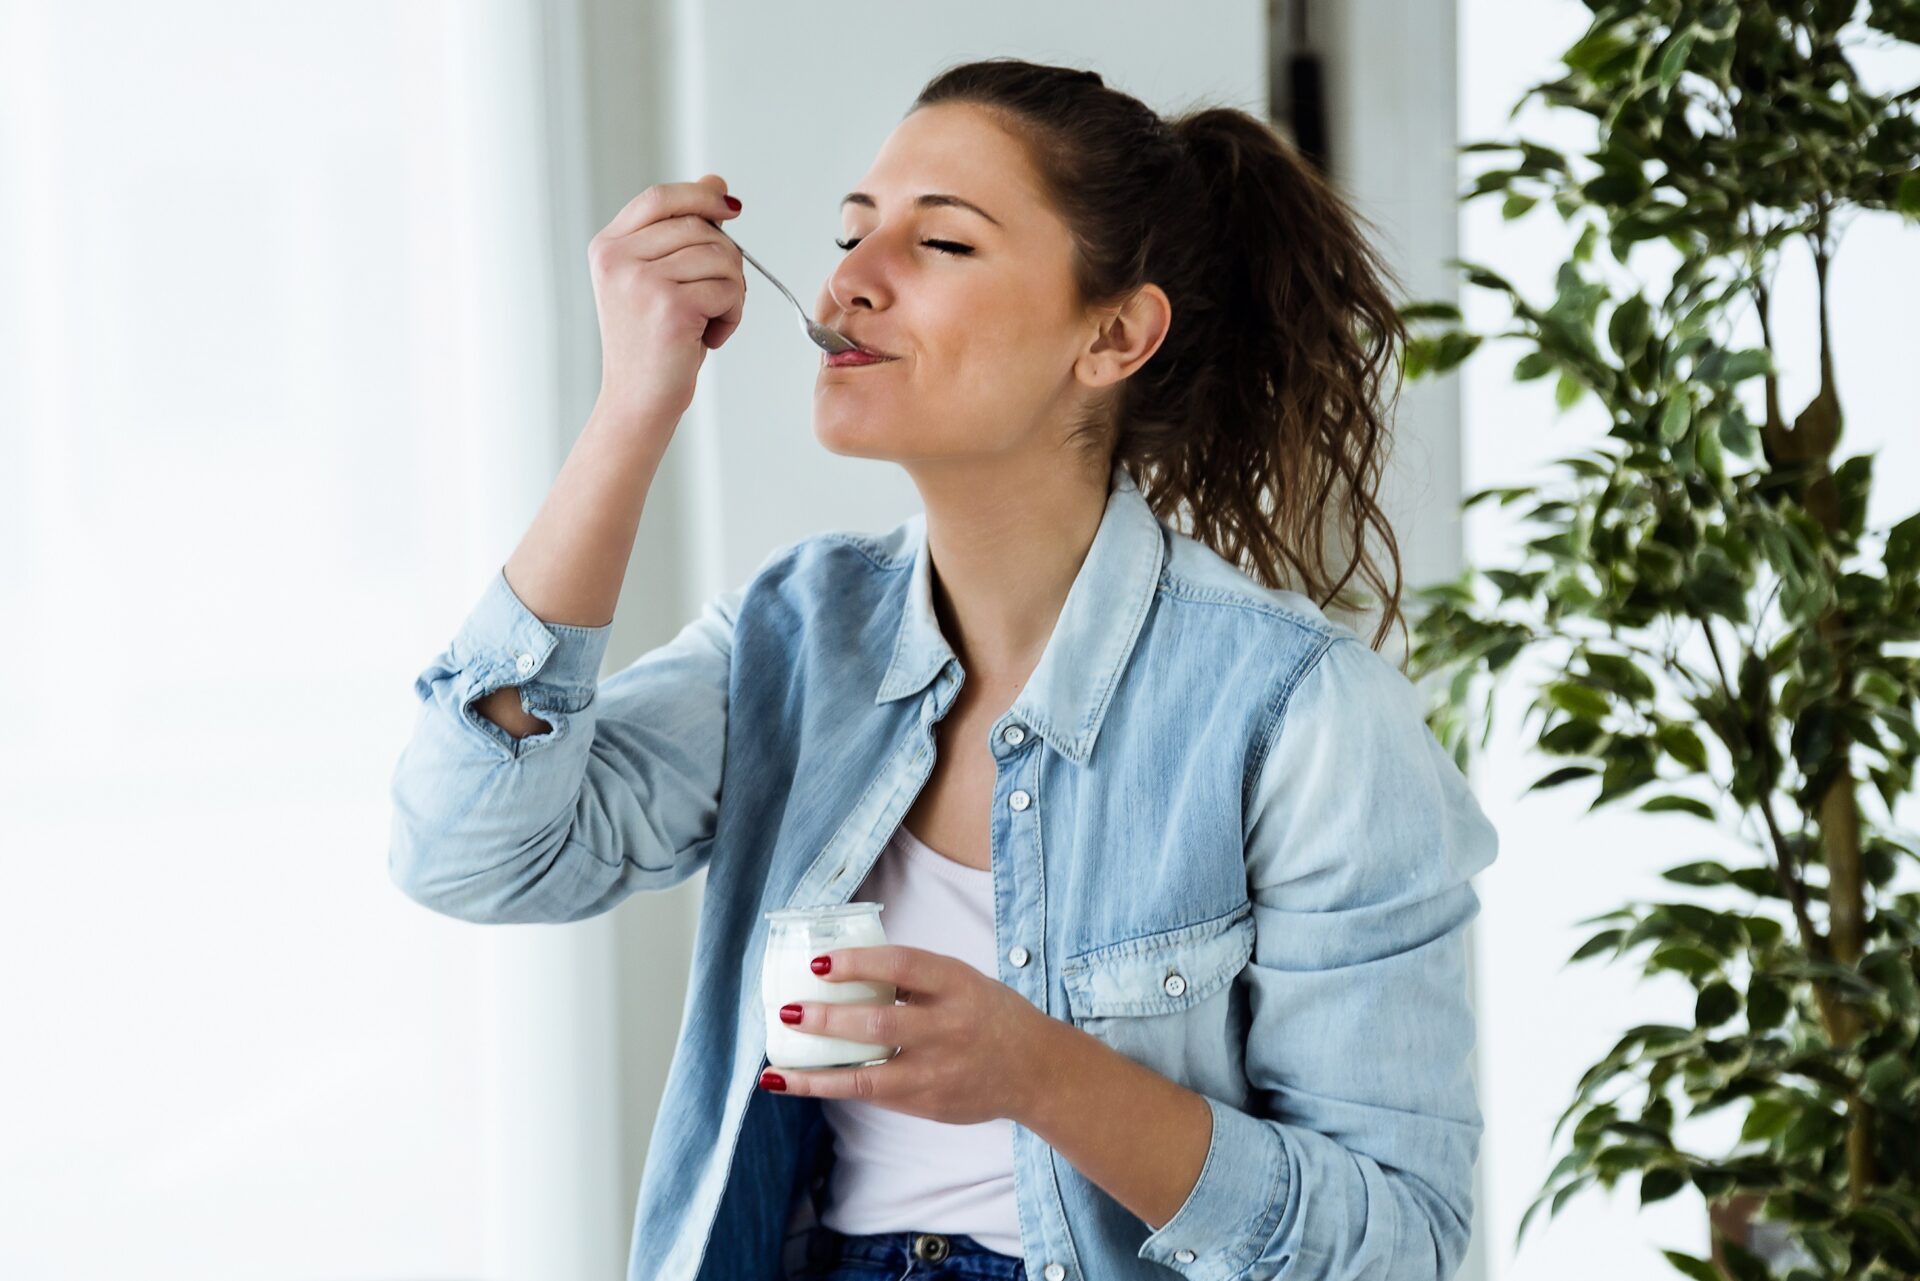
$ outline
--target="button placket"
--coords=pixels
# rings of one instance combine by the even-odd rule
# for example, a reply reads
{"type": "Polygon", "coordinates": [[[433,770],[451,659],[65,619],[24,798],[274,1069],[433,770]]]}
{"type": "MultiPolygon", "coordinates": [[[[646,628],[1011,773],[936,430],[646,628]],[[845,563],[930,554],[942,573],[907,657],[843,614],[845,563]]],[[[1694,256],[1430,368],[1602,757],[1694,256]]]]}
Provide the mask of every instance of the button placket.
{"type": "MultiPolygon", "coordinates": [[[[1017,788],[1006,795],[1008,808],[1015,813],[1025,813],[1036,805],[1035,795],[1025,788],[1017,788]]],[[[1016,969],[1024,969],[1036,959],[1026,946],[1015,944],[1006,950],[1007,961],[1016,969]]],[[[1008,724],[1000,732],[999,739],[1009,747],[1018,747],[1027,740],[1027,731],[1019,724],[1008,724]]],[[[1057,1260],[1045,1264],[1038,1275],[1046,1281],[1065,1281],[1068,1275],[1067,1266],[1057,1260]]],[[[1011,769],[1011,752],[1005,759],[1011,769]]],[[[1010,828],[1018,829],[1020,824],[1010,822],[1010,828]]],[[[1018,838],[1012,838],[1015,845],[1020,845],[1018,838]]]]}

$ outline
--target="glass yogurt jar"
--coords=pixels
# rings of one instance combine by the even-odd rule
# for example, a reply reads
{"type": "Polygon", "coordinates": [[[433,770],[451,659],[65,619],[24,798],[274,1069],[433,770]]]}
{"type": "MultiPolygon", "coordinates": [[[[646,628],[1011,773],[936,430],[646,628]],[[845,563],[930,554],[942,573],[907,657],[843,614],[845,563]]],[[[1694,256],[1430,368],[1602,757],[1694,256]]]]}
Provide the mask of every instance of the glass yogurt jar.
{"type": "Polygon", "coordinates": [[[781,909],[765,913],[769,934],[762,966],[761,988],[766,1024],[766,1053],[771,1066],[797,1069],[875,1065],[890,1060],[900,1048],[799,1031],[781,1020],[778,1012],[785,1003],[804,1002],[891,1006],[898,993],[893,983],[849,979],[834,981],[813,974],[810,959],[832,949],[885,945],[886,940],[879,916],[882,904],[857,901],[828,907],[781,909]]]}

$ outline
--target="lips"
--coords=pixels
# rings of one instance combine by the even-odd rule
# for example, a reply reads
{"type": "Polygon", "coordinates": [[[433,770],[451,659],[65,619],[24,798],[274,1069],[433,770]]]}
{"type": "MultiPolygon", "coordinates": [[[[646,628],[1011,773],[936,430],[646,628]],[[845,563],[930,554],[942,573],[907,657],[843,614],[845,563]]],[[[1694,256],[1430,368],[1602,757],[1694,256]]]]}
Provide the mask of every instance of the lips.
{"type": "Polygon", "coordinates": [[[868,365],[882,363],[896,359],[896,357],[873,351],[864,347],[860,347],[852,351],[830,354],[825,357],[825,364],[835,367],[868,365]]]}
{"type": "Polygon", "coordinates": [[[852,336],[841,329],[840,333],[854,343],[859,352],[871,357],[886,359],[896,359],[897,355],[885,351],[852,336]]]}

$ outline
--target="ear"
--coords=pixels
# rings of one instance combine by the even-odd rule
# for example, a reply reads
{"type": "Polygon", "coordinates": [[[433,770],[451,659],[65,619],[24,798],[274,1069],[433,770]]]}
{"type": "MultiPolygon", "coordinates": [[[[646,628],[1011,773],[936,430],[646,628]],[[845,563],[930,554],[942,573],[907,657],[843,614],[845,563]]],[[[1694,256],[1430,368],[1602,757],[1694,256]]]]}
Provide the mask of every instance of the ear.
{"type": "Polygon", "coordinates": [[[1171,302],[1159,286],[1149,283],[1139,286],[1123,303],[1095,311],[1096,334],[1075,365],[1075,376],[1088,385],[1102,388],[1122,381],[1147,361],[1163,342],[1171,321],[1171,302]]]}

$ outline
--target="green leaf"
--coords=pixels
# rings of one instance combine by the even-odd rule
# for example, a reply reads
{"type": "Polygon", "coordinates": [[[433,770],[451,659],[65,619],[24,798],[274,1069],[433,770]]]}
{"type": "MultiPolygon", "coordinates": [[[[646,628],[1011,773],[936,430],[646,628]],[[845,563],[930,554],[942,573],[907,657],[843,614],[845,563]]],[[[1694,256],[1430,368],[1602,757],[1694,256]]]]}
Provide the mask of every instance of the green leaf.
{"type": "Polygon", "coordinates": [[[1597,774],[1598,770],[1591,766],[1573,765],[1557,769],[1542,777],[1529,786],[1528,792],[1556,787],[1575,780],[1597,774]]]}
{"type": "Polygon", "coordinates": [[[1663,97],[1670,92],[1685,67],[1696,37],[1694,32],[1688,31],[1671,42],[1661,55],[1655,74],[1663,97]]]}
{"type": "Polygon", "coordinates": [[[1702,977],[1716,972],[1721,964],[1719,959],[1703,949],[1690,944],[1668,942],[1661,945],[1648,958],[1647,967],[1650,971],[1657,969],[1672,969],[1683,973],[1692,978],[1702,977]]]}
{"type": "Polygon", "coordinates": [[[1599,932],[1582,944],[1569,958],[1569,964],[1586,959],[1602,951],[1615,947],[1626,934],[1625,930],[1616,928],[1599,932]]]}
{"type": "Polygon", "coordinates": [[[1728,983],[1722,980],[1710,983],[1700,991],[1696,1001],[1695,1017],[1697,1025],[1703,1027],[1715,1027],[1731,1019],[1739,1010],[1740,1001],[1738,992],[1728,983]]]}
{"type": "Polygon", "coordinates": [[[1770,1095],[1755,1099],[1743,1123],[1739,1138],[1739,1142],[1770,1141],[1782,1133],[1798,1115],[1800,1108],[1795,1095],[1770,1095]]]}
{"type": "MultiPolygon", "coordinates": [[[[1462,510],[1467,510],[1491,498],[1498,498],[1502,507],[1535,492],[1532,486],[1487,487],[1472,493],[1461,503],[1462,510]]],[[[1459,598],[1466,604],[1472,604],[1472,596],[1467,593],[1462,593],[1459,598]]],[[[1433,590],[1442,590],[1441,586],[1437,585],[1433,590]]]]}
{"type": "Polygon", "coordinates": [[[1614,693],[1630,699],[1651,700],[1655,693],[1653,682],[1635,661],[1620,655],[1587,649],[1581,651],[1579,656],[1591,675],[1593,683],[1614,693]]]}
{"type": "Polygon", "coordinates": [[[1610,701],[1603,693],[1589,687],[1565,682],[1554,682],[1547,687],[1546,694],[1551,704],[1564,710],[1577,719],[1592,722],[1596,722],[1604,718],[1611,709],[1610,701]]]}
{"type": "Polygon", "coordinates": [[[1632,49],[1632,43],[1611,31],[1602,29],[1590,32],[1564,53],[1561,59],[1571,68],[1591,75],[1612,60],[1632,49]]]}
{"type": "Polygon", "coordinates": [[[1515,365],[1513,377],[1517,381],[1531,381],[1551,373],[1556,366],[1554,358],[1548,352],[1536,350],[1523,355],[1515,365]]]}
{"type": "Polygon", "coordinates": [[[1670,868],[1661,874],[1663,878],[1682,884],[1700,886],[1728,883],[1732,877],[1730,870],[1722,864],[1712,861],[1699,861],[1670,868]]]}
{"type": "Polygon", "coordinates": [[[1920,172],[1913,172],[1903,177],[1898,186],[1895,204],[1898,211],[1908,217],[1920,218],[1920,172]]]}
{"type": "Polygon", "coordinates": [[[1691,814],[1711,821],[1717,817],[1714,810],[1704,802],[1693,798],[1677,795],[1661,795],[1649,799],[1640,806],[1643,811],[1654,812],[1676,811],[1691,814]]]}
{"type": "Polygon", "coordinates": [[[1890,1240],[1897,1240],[1911,1252],[1920,1253],[1920,1236],[1913,1227],[1881,1208],[1869,1205],[1852,1209],[1841,1215],[1841,1224],[1851,1226],[1869,1226],[1878,1234],[1890,1240]]]}
{"type": "Polygon", "coordinates": [[[1722,1256],[1735,1281],[1774,1281],[1773,1273],[1769,1267],[1758,1255],[1730,1240],[1722,1238],[1720,1242],[1722,1256]]]}
{"type": "Polygon", "coordinates": [[[1723,447],[1737,456],[1746,459],[1755,459],[1760,447],[1760,440],[1757,428],[1741,413],[1737,405],[1732,407],[1720,420],[1717,434],[1723,447]]]}
{"type": "Polygon", "coordinates": [[[1887,538],[1885,560],[1889,573],[1911,579],[1920,568],[1920,514],[1916,514],[1901,521],[1890,530],[1887,538]]]}
{"type": "Polygon", "coordinates": [[[1676,722],[1667,722],[1656,730],[1655,738],[1662,748],[1675,760],[1693,770],[1703,773],[1709,767],[1704,743],[1692,729],[1676,722]]]}
{"type": "Polygon", "coordinates": [[[1762,973],[1755,973],[1749,980],[1747,999],[1747,1019],[1749,1027],[1756,1032],[1780,1026],[1789,1008],[1789,999],[1786,989],[1773,979],[1762,973]]]}
{"type": "Polygon", "coordinates": [[[1558,409],[1565,410],[1578,402],[1585,393],[1586,389],[1580,381],[1569,373],[1563,371],[1556,383],[1555,392],[1555,399],[1558,409]]]}
{"type": "Polygon", "coordinates": [[[1644,352],[1650,332],[1650,307],[1644,298],[1637,294],[1618,305],[1610,318],[1608,328],[1609,343],[1624,364],[1632,364],[1644,352]]]}
{"type": "Polygon", "coordinates": [[[1687,1185],[1687,1180],[1682,1172],[1668,1167],[1662,1167],[1644,1171],[1640,1181],[1640,1203],[1644,1205],[1663,1200],[1674,1195],[1687,1185]]]}
{"type": "Polygon", "coordinates": [[[1772,362],[1765,348],[1749,348],[1728,354],[1720,370],[1720,378],[1729,384],[1738,382],[1753,376],[1772,371],[1772,362]]]}
{"type": "Polygon", "coordinates": [[[1684,1275],[1698,1281],[1727,1281],[1710,1260],[1702,1259],[1678,1251],[1662,1249],[1662,1253],[1671,1265],[1684,1275]]]}
{"type": "Polygon", "coordinates": [[[1502,204],[1502,219],[1509,221],[1519,218],[1537,204],[1539,196],[1517,192],[1509,192],[1502,204]]]}
{"type": "Polygon", "coordinates": [[[1684,436],[1691,419],[1692,409],[1691,402],[1683,392],[1667,400],[1663,409],[1658,429],[1658,437],[1664,443],[1671,444],[1684,436]]]}

